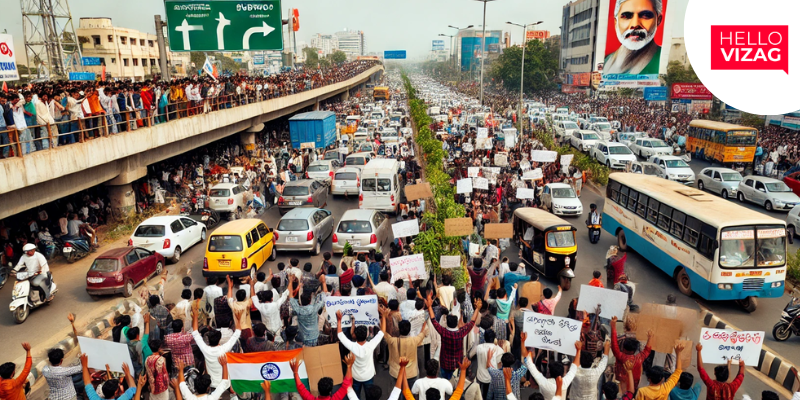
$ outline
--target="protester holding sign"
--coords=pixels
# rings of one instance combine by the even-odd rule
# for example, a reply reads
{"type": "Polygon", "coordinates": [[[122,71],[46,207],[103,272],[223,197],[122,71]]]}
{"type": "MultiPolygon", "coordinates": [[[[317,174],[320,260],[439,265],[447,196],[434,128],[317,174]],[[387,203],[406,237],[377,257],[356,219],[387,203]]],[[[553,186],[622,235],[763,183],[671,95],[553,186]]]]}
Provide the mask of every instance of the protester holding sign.
{"type": "Polygon", "coordinates": [[[447,328],[443,327],[437,322],[432,307],[433,301],[431,292],[428,292],[425,302],[432,324],[441,337],[441,374],[443,378],[450,379],[454,371],[458,368],[459,362],[463,356],[463,343],[462,339],[468,334],[475,324],[480,314],[480,310],[482,302],[479,298],[475,300],[475,311],[470,322],[459,328],[458,325],[459,318],[454,315],[447,315],[447,328]]]}
{"type": "MultiPolygon", "coordinates": [[[[553,400],[557,393],[556,380],[553,378],[545,378],[543,374],[538,370],[533,362],[530,352],[525,360],[525,364],[536,382],[539,386],[540,391],[545,400],[553,400]]],[[[548,362],[549,376],[554,377],[563,377],[563,390],[567,391],[576,374],[582,347],[582,343],[576,340],[575,344],[576,354],[575,358],[566,375],[564,375],[564,365],[559,362],[548,362]]]]}
{"type": "MultiPolygon", "coordinates": [[[[615,374],[618,381],[625,383],[628,375],[624,373],[624,366],[627,361],[633,361],[634,390],[638,388],[640,378],[642,374],[642,363],[649,355],[651,351],[651,346],[654,335],[653,331],[648,331],[647,336],[647,342],[645,348],[641,352],[635,353],[639,348],[639,342],[634,338],[627,338],[623,339],[622,350],[616,340],[612,340],[611,346],[615,359],[615,374]]],[[[617,332],[616,327],[618,319],[615,315],[611,320],[611,338],[617,338],[617,332]]]]}
{"type": "Polygon", "coordinates": [[[587,351],[580,354],[580,366],[578,367],[570,395],[570,400],[596,400],[598,397],[598,382],[601,376],[605,371],[608,360],[608,356],[611,344],[611,340],[605,340],[603,354],[599,362],[595,363],[595,359],[592,353],[587,351]]]}
{"type": "Polygon", "coordinates": [[[646,371],[646,375],[649,382],[649,386],[640,388],[635,398],[637,400],[667,400],[669,396],[670,391],[675,387],[682,372],[682,359],[680,355],[684,348],[684,344],[679,342],[674,348],[677,359],[675,371],[665,381],[665,372],[663,367],[655,366],[646,371]]]}
{"type": "Polygon", "coordinates": [[[733,400],[737,391],[743,382],[745,371],[745,363],[743,358],[739,358],[739,370],[737,376],[732,382],[728,382],[732,358],[728,358],[727,365],[719,365],[714,368],[714,372],[716,380],[711,380],[704,368],[702,354],[703,345],[699,343],[696,345],[697,355],[697,366],[700,377],[707,388],[707,400],[733,400]]]}
{"type": "Polygon", "coordinates": [[[355,355],[355,361],[352,369],[353,389],[356,394],[360,395],[362,387],[366,395],[366,385],[371,385],[376,372],[373,357],[373,353],[383,338],[383,331],[379,332],[373,339],[367,341],[368,330],[366,326],[357,326],[355,329],[355,343],[349,340],[342,331],[342,311],[336,311],[337,325],[337,335],[342,345],[349,350],[355,355]]]}

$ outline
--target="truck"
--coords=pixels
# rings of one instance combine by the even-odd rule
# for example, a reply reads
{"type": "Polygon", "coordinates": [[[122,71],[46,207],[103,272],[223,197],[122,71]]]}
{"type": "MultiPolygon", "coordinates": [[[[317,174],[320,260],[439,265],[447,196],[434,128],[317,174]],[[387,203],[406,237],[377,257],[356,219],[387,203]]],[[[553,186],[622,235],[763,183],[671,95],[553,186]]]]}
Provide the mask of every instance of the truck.
{"type": "Polygon", "coordinates": [[[289,119],[289,124],[291,144],[294,149],[323,149],[335,143],[336,137],[336,117],[335,113],[328,111],[314,111],[295,115],[289,119]]]}

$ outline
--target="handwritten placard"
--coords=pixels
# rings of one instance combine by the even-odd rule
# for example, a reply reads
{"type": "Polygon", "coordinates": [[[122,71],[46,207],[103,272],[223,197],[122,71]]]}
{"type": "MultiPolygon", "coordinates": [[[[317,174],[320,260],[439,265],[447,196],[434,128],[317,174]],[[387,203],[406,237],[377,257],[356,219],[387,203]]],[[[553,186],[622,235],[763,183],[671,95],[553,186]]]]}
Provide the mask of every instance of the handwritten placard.
{"type": "Polygon", "coordinates": [[[480,168],[481,167],[468,167],[468,177],[472,178],[477,177],[479,176],[480,168]]]}
{"type": "Polygon", "coordinates": [[[481,127],[477,128],[477,138],[488,138],[488,128],[479,128],[481,127]]]}
{"type": "Polygon", "coordinates": [[[476,145],[478,149],[485,149],[487,150],[492,149],[492,139],[490,138],[477,138],[476,141],[476,145]]]}
{"type": "Polygon", "coordinates": [[[368,295],[366,296],[350,296],[346,297],[332,296],[325,297],[325,305],[327,312],[327,318],[333,328],[337,327],[336,311],[341,311],[343,315],[342,322],[342,327],[351,327],[351,315],[355,317],[355,322],[356,326],[362,325],[367,326],[380,326],[380,316],[378,312],[378,301],[376,295],[368,295]]]}
{"type": "Polygon", "coordinates": [[[473,190],[473,178],[465,178],[457,181],[457,194],[471,194],[473,190]]]}
{"type": "Polygon", "coordinates": [[[467,217],[468,218],[449,218],[445,220],[445,236],[462,236],[471,235],[474,231],[473,223],[472,219],[467,217]]]}
{"type": "Polygon", "coordinates": [[[610,319],[615,315],[621,320],[624,318],[624,313],[627,307],[628,294],[623,292],[614,290],[585,285],[581,285],[578,300],[577,310],[590,313],[594,313],[598,305],[601,305],[601,317],[610,319]]]}
{"type": "Polygon", "coordinates": [[[534,199],[534,189],[522,188],[517,188],[517,190],[516,195],[517,199],[534,199]]]}
{"type": "Polygon", "coordinates": [[[572,154],[563,154],[560,159],[560,163],[562,166],[569,166],[571,163],[573,159],[574,155],[572,154]]]}
{"type": "Polygon", "coordinates": [[[395,238],[402,238],[407,237],[414,236],[419,234],[419,224],[417,219],[410,220],[392,224],[392,230],[395,238]]]}
{"type": "Polygon", "coordinates": [[[442,269],[459,268],[461,265],[461,256],[446,256],[442,255],[444,256],[440,256],[440,266],[442,269]]]}
{"type": "Polygon", "coordinates": [[[392,275],[392,284],[398,279],[404,279],[412,281],[419,279],[427,279],[427,272],[425,268],[425,263],[423,254],[416,254],[407,256],[394,258],[390,258],[389,262],[392,275]]]}
{"type": "Polygon", "coordinates": [[[543,179],[543,172],[541,168],[537,168],[530,171],[527,171],[523,173],[523,180],[538,180],[543,179]]]}
{"type": "Polygon", "coordinates": [[[523,331],[527,333],[526,347],[531,347],[555,351],[572,356],[576,354],[575,342],[580,340],[582,321],[531,312],[524,312],[524,320],[523,331]]]}
{"type": "Polygon", "coordinates": [[[764,338],[764,331],[739,331],[724,329],[701,328],[700,342],[703,346],[702,355],[704,363],[717,364],[726,364],[729,359],[733,359],[736,362],[743,358],[747,366],[757,366],[764,338]]]}
{"type": "Polygon", "coordinates": [[[494,165],[501,167],[505,167],[508,166],[508,154],[506,153],[496,153],[494,157],[494,165]]]}
{"type": "Polygon", "coordinates": [[[473,145],[470,143],[464,143],[462,146],[462,151],[468,153],[473,151],[474,149],[473,145]]]}
{"type": "Polygon", "coordinates": [[[481,245],[474,243],[470,243],[469,246],[469,255],[472,257],[479,257],[481,252],[481,245]]]}
{"type": "Polygon", "coordinates": [[[478,178],[473,178],[473,181],[472,188],[477,189],[488,190],[489,186],[489,180],[486,178],[476,177],[478,178]]]}
{"type": "Polygon", "coordinates": [[[558,153],[554,151],[536,150],[531,150],[531,161],[536,162],[555,162],[557,158],[558,153]]]}

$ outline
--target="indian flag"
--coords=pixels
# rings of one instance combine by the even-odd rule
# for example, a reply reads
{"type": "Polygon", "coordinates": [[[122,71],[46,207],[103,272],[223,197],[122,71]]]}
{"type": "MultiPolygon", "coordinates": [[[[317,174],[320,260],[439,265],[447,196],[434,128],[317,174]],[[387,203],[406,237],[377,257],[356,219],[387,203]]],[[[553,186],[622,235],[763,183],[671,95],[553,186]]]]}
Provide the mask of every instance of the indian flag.
{"type": "MultiPolygon", "coordinates": [[[[271,393],[298,392],[290,365],[290,361],[300,355],[302,349],[285,351],[275,351],[251,353],[227,353],[229,378],[233,388],[237,393],[256,392],[262,392],[261,383],[265,380],[271,382],[271,393]]],[[[305,387],[309,385],[304,362],[298,369],[298,374],[305,387]]]]}

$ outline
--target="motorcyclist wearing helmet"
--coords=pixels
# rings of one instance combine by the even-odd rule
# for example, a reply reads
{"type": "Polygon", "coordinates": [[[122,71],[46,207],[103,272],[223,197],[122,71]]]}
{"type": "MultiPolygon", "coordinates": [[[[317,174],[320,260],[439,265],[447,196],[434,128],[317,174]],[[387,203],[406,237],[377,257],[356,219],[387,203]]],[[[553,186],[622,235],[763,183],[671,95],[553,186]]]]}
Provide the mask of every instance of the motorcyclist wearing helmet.
{"type": "Polygon", "coordinates": [[[27,268],[28,273],[33,274],[34,278],[31,280],[31,284],[42,289],[45,295],[44,298],[49,301],[50,295],[50,287],[51,285],[49,271],[49,267],[46,258],[36,250],[36,245],[30,243],[23,246],[23,254],[16,267],[20,267],[24,264],[27,268]]]}

